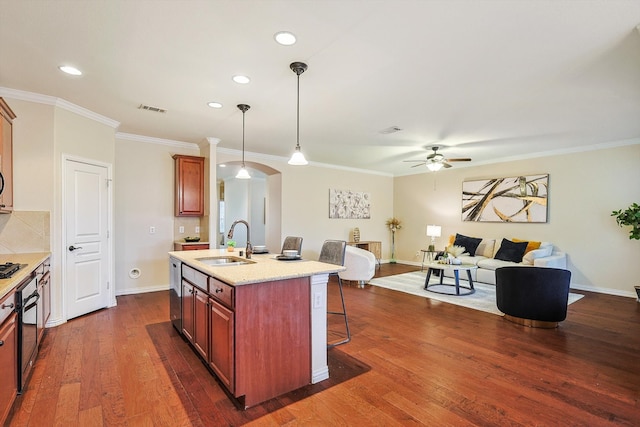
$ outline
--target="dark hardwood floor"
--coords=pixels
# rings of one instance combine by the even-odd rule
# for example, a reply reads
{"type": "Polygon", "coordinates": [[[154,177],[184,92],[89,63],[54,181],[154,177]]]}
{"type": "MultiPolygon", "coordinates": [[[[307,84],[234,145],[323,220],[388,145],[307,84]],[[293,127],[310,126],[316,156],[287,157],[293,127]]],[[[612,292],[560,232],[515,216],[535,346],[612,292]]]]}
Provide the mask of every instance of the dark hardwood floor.
{"type": "MultiPolygon", "coordinates": [[[[48,330],[27,391],[17,399],[9,426],[122,426],[329,425],[392,425],[573,426],[640,425],[640,304],[634,299],[583,292],[586,297],[569,306],[568,318],[555,330],[534,329],[512,324],[499,316],[367,285],[364,289],[346,285],[345,295],[353,341],[334,349],[371,367],[368,371],[299,399],[276,399],[244,412],[237,410],[184,341],[171,328],[157,329],[168,322],[168,291],[118,297],[118,307],[99,311],[48,330]]],[[[409,266],[384,264],[378,271],[378,277],[417,269],[409,266]]],[[[330,306],[337,304],[337,283],[329,282],[330,306]]],[[[339,315],[329,321],[329,330],[340,330],[339,315]]]]}

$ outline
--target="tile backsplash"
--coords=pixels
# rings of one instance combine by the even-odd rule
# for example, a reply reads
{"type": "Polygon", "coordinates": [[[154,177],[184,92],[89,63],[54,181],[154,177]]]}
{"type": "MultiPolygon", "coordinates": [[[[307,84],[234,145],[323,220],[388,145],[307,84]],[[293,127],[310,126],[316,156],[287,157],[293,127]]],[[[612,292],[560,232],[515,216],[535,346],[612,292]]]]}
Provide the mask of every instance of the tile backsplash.
{"type": "Polygon", "coordinates": [[[14,211],[12,214],[0,214],[0,254],[22,253],[45,252],[50,252],[50,213],[46,211],[14,211]]]}

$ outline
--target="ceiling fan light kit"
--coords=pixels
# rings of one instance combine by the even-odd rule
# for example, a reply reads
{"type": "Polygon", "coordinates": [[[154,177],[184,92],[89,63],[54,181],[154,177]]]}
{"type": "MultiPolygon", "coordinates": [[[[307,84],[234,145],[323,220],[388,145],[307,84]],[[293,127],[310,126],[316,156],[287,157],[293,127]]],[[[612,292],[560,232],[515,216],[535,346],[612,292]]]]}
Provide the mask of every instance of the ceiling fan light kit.
{"type": "Polygon", "coordinates": [[[426,164],[427,168],[431,171],[435,171],[433,172],[440,170],[443,166],[443,164],[438,162],[431,162],[426,164]]]}
{"type": "Polygon", "coordinates": [[[425,165],[431,171],[435,172],[443,168],[449,168],[453,166],[448,162],[466,162],[472,160],[469,158],[457,158],[447,159],[440,153],[438,151],[440,147],[434,146],[430,148],[434,151],[427,156],[426,160],[405,160],[405,162],[419,162],[411,167],[417,167],[425,165]]]}
{"type": "Polygon", "coordinates": [[[297,117],[296,124],[297,122],[296,135],[296,145],[295,150],[291,158],[288,162],[288,164],[297,166],[300,165],[305,165],[309,164],[300,149],[299,136],[299,117],[300,95],[300,74],[306,71],[308,67],[305,63],[299,62],[294,62],[290,64],[290,68],[297,76],[297,117]]]}

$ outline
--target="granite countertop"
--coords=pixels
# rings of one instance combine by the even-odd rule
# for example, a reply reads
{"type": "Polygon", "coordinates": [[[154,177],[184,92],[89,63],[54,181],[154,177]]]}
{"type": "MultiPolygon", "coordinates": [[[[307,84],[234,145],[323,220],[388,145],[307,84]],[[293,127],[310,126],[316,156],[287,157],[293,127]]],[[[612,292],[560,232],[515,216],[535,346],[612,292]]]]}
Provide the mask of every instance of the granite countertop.
{"type": "Polygon", "coordinates": [[[239,257],[239,250],[230,253],[225,249],[212,249],[208,250],[188,251],[179,251],[169,252],[170,256],[175,258],[202,272],[231,285],[241,285],[309,276],[320,274],[327,274],[347,270],[342,266],[303,259],[281,261],[274,258],[280,254],[253,254],[251,260],[255,262],[251,264],[235,265],[211,266],[197,260],[199,258],[222,256],[232,256],[239,257]]]}
{"type": "Polygon", "coordinates": [[[37,253],[9,254],[0,254],[0,265],[9,262],[22,264],[26,264],[26,266],[17,271],[12,277],[5,279],[0,279],[0,298],[2,298],[14,289],[18,284],[51,255],[50,252],[41,252],[37,253]]]}

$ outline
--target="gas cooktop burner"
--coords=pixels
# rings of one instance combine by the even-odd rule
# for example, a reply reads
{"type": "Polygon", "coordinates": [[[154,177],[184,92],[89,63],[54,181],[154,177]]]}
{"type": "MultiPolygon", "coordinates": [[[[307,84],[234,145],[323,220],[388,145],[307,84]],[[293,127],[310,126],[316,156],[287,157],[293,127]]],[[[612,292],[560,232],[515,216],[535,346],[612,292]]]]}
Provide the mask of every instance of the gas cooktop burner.
{"type": "Polygon", "coordinates": [[[23,266],[20,264],[8,262],[4,264],[0,264],[0,279],[4,279],[9,278],[23,266]]]}

